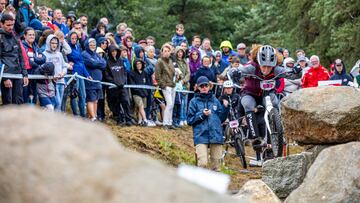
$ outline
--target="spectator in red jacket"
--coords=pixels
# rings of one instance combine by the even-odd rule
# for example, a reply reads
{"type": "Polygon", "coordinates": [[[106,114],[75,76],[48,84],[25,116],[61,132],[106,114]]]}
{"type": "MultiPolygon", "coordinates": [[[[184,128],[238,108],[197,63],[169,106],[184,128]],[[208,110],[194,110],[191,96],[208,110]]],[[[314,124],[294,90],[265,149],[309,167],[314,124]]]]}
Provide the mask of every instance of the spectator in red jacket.
{"type": "Polygon", "coordinates": [[[330,76],[328,70],[320,64],[319,56],[313,55],[310,59],[311,66],[309,70],[307,71],[302,79],[302,87],[304,88],[313,87],[317,87],[319,81],[329,80],[330,76]]]}

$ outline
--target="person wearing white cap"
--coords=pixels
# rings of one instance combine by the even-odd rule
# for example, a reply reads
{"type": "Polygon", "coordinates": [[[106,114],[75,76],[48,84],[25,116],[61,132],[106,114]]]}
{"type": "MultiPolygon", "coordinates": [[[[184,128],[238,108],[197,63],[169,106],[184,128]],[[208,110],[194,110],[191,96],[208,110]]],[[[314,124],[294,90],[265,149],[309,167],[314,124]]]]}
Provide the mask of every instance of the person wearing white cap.
{"type": "Polygon", "coordinates": [[[301,69],[302,73],[302,76],[304,76],[307,71],[308,71],[310,67],[308,65],[307,58],[304,56],[300,56],[297,61],[297,63],[296,68],[301,69]]]}
{"type": "Polygon", "coordinates": [[[237,50],[238,56],[240,60],[240,62],[242,65],[246,65],[244,64],[248,63],[248,57],[246,53],[246,45],[243,43],[239,43],[237,46],[237,50]]]}
{"type": "Polygon", "coordinates": [[[283,64],[284,66],[289,72],[294,69],[294,74],[292,74],[286,77],[284,83],[285,81],[285,85],[283,93],[286,95],[291,94],[291,93],[296,91],[296,90],[300,89],[301,85],[301,80],[302,72],[301,74],[302,69],[299,68],[294,66],[295,65],[295,61],[293,58],[289,57],[285,59],[283,64]]]}
{"type": "Polygon", "coordinates": [[[336,59],[334,63],[335,67],[335,69],[334,76],[333,74],[330,78],[330,80],[341,80],[341,85],[344,86],[350,86],[352,83],[353,79],[350,75],[346,73],[346,70],[344,62],[340,59],[336,59]]]}

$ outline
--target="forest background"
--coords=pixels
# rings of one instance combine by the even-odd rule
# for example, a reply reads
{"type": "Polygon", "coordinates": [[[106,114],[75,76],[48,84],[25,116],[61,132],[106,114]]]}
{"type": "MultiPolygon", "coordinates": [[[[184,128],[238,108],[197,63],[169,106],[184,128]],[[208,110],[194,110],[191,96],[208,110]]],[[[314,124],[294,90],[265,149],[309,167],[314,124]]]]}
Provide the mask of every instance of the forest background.
{"type": "Polygon", "coordinates": [[[237,43],[243,42],[249,45],[254,43],[263,44],[268,44],[289,49],[291,56],[295,57],[295,50],[301,48],[305,50],[308,56],[315,54],[320,56],[321,63],[327,67],[335,58],[342,58],[348,67],[352,67],[360,57],[360,0],[271,0],[267,1],[253,0],[105,0],[63,0],[59,1],[47,0],[37,0],[35,5],[40,6],[47,5],[54,9],[61,8],[65,16],[69,10],[75,11],[77,15],[84,14],[89,15],[89,27],[94,28],[101,17],[107,17],[110,22],[110,29],[115,32],[116,25],[121,22],[125,22],[135,31],[134,35],[137,40],[144,38],[150,35],[156,38],[158,47],[165,42],[170,40],[175,31],[175,25],[182,22],[185,27],[185,35],[190,42],[192,36],[199,35],[203,38],[208,36],[212,41],[212,47],[217,50],[222,40],[230,40],[235,48],[237,43]]]}

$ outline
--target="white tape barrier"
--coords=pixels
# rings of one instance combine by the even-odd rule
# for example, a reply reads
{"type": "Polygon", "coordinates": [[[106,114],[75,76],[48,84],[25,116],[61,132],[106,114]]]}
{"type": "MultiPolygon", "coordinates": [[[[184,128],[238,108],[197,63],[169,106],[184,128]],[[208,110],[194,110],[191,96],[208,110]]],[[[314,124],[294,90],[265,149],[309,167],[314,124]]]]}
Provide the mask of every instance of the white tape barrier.
{"type": "MultiPolygon", "coordinates": [[[[107,82],[104,82],[96,80],[92,80],[88,78],[81,76],[76,73],[72,75],[65,75],[64,78],[70,78],[67,82],[66,84],[69,85],[73,79],[74,80],[76,78],[80,78],[91,82],[100,83],[103,85],[106,85],[110,87],[108,88],[115,88],[117,87],[115,84],[107,82]]],[[[161,90],[161,88],[153,86],[147,85],[124,85],[124,88],[133,88],[144,89],[157,90],[157,89],[161,90]]],[[[23,78],[22,74],[15,74],[3,73],[3,68],[1,68],[0,81],[2,77],[12,79],[21,79],[23,78]]],[[[28,75],[28,78],[31,80],[50,79],[57,79],[57,78],[53,76],[35,75],[28,75]]],[[[187,93],[194,93],[193,91],[183,90],[176,90],[176,92],[187,93]]]]}

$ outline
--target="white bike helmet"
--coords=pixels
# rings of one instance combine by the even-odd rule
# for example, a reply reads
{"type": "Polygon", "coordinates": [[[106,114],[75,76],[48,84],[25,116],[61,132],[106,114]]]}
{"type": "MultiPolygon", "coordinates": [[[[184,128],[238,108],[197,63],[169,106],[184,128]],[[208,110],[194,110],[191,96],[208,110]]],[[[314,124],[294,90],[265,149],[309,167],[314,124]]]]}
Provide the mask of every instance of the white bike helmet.
{"type": "Polygon", "coordinates": [[[224,82],[223,85],[224,88],[232,88],[233,86],[233,82],[230,80],[228,80],[224,82]]]}
{"type": "Polygon", "coordinates": [[[259,65],[262,66],[268,66],[275,67],[277,63],[277,59],[276,52],[274,48],[268,45],[267,45],[260,47],[260,48],[257,54],[257,60],[259,65]]]}

